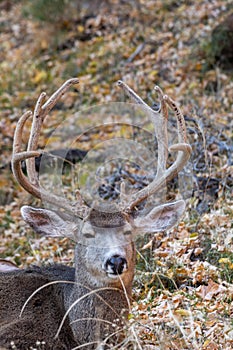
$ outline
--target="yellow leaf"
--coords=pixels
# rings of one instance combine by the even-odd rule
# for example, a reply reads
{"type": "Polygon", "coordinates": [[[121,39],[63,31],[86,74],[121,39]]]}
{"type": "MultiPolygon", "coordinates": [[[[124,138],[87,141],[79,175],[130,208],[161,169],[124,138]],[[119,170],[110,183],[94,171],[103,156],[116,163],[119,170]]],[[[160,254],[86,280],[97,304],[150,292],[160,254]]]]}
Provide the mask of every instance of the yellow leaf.
{"type": "Polygon", "coordinates": [[[220,258],[219,261],[219,263],[226,264],[231,264],[231,262],[229,258],[220,258]]]}
{"type": "Polygon", "coordinates": [[[37,84],[46,79],[47,77],[47,72],[44,70],[39,70],[41,71],[36,71],[36,73],[33,79],[32,80],[33,83],[37,84]]]}
{"type": "Polygon", "coordinates": [[[159,71],[157,70],[152,70],[149,75],[149,77],[151,80],[155,80],[157,78],[159,71]]]}
{"type": "Polygon", "coordinates": [[[188,317],[192,314],[189,310],[185,309],[179,309],[175,310],[175,313],[185,317],[188,317]]]}
{"type": "Polygon", "coordinates": [[[201,62],[197,62],[195,66],[196,70],[200,71],[202,68],[202,63],[201,62]]]}
{"type": "Polygon", "coordinates": [[[158,266],[166,266],[166,264],[165,264],[159,260],[156,261],[156,262],[158,266]]]}
{"type": "Polygon", "coordinates": [[[198,83],[195,81],[191,82],[189,85],[189,89],[193,89],[197,87],[198,87],[198,83]]]}
{"type": "Polygon", "coordinates": [[[5,178],[1,178],[0,181],[0,188],[8,188],[9,184],[9,179],[5,178]]]}
{"type": "Polygon", "coordinates": [[[210,339],[208,339],[204,342],[203,347],[205,347],[210,343],[210,339]]]}
{"type": "Polygon", "coordinates": [[[41,40],[40,43],[41,49],[45,50],[48,49],[49,45],[49,43],[45,38],[41,40]]]}
{"type": "Polygon", "coordinates": [[[190,240],[196,240],[198,237],[198,233],[196,232],[194,232],[190,234],[190,240]]]}
{"type": "Polygon", "coordinates": [[[79,33],[83,33],[85,29],[84,26],[80,25],[77,26],[77,30],[79,33]]]}
{"type": "Polygon", "coordinates": [[[97,84],[96,86],[93,86],[92,90],[94,94],[96,94],[100,92],[100,88],[97,84]]]}
{"type": "Polygon", "coordinates": [[[132,314],[128,314],[128,320],[130,320],[134,318],[134,315],[132,314]]]}
{"type": "Polygon", "coordinates": [[[59,142],[61,141],[60,137],[56,136],[50,136],[46,141],[46,146],[50,145],[54,143],[59,142]]]}

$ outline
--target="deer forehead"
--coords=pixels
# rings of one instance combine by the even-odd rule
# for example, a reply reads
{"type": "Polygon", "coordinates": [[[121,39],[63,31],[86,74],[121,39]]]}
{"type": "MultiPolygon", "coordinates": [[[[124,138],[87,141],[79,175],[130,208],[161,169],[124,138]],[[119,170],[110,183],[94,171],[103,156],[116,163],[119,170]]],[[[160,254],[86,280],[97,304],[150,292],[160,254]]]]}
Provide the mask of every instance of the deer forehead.
{"type": "Polygon", "coordinates": [[[125,219],[122,213],[117,211],[115,212],[97,211],[99,210],[92,209],[90,213],[89,220],[92,226],[104,228],[123,227],[126,223],[125,219]]]}
{"type": "Polygon", "coordinates": [[[107,226],[97,226],[93,225],[93,223],[89,221],[85,221],[81,226],[80,230],[82,235],[84,236],[91,237],[95,237],[97,234],[103,237],[108,237],[126,235],[130,233],[131,233],[131,229],[132,229],[129,223],[125,222],[125,224],[121,226],[111,226],[110,224],[107,226]]]}
{"type": "MultiPolygon", "coordinates": [[[[95,226],[89,221],[84,222],[80,230],[82,243],[86,244],[87,248],[92,249],[93,247],[98,250],[99,249],[105,249],[109,250],[116,249],[120,251],[129,249],[126,247],[132,243],[131,227],[127,222],[124,226],[112,227],[111,226],[105,227],[99,227],[95,226]]],[[[119,254],[116,251],[115,254],[119,254]]]]}

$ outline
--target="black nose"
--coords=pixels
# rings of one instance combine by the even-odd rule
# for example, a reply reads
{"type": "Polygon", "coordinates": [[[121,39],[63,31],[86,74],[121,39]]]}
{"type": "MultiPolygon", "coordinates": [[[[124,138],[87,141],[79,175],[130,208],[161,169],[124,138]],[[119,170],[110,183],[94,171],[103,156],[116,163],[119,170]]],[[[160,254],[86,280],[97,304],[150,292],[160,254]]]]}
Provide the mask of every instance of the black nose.
{"type": "Polygon", "coordinates": [[[113,274],[118,275],[122,274],[124,268],[127,268],[127,262],[125,258],[118,255],[115,255],[113,256],[107,260],[106,265],[106,271],[113,274]]]}

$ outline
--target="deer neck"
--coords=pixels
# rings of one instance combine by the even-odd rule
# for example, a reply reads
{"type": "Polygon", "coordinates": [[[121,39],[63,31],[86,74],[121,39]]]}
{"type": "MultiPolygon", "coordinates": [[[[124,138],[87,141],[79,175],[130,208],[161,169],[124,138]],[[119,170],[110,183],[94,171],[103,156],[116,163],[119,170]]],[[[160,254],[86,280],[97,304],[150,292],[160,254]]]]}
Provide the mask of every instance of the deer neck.
{"type": "Polygon", "coordinates": [[[129,306],[131,299],[131,294],[133,275],[133,271],[124,288],[119,280],[109,280],[102,276],[102,270],[98,276],[93,276],[90,267],[86,265],[89,260],[89,256],[86,256],[87,252],[84,253],[83,247],[77,245],[75,251],[75,285],[70,285],[65,297],[65,306],[66,310],[70,309],[72,304],[73,306],[68,315],[71,326],[76,341],[79,345],[92,341],[101,341],[104,334],[110,334],[115,332],[114,324],[118,325],[120,329],[126,321],[127,315],[129,311],[129,306]]]}

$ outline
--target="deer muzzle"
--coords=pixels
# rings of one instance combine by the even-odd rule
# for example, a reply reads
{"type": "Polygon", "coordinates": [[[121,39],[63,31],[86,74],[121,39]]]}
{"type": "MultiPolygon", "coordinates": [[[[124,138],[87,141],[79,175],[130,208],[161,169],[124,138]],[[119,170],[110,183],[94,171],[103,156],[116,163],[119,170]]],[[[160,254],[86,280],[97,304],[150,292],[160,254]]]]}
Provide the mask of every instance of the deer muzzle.
{"type": "Polygon", "coordinates": [[[127,270],[128,266],[127,267],[127,262],[125,258],[119,255],[113,255],[106,261],[105,265],[105,269],[107,273],[110,277],[115,277],[119,275],[120,275],[127,270]]]}

